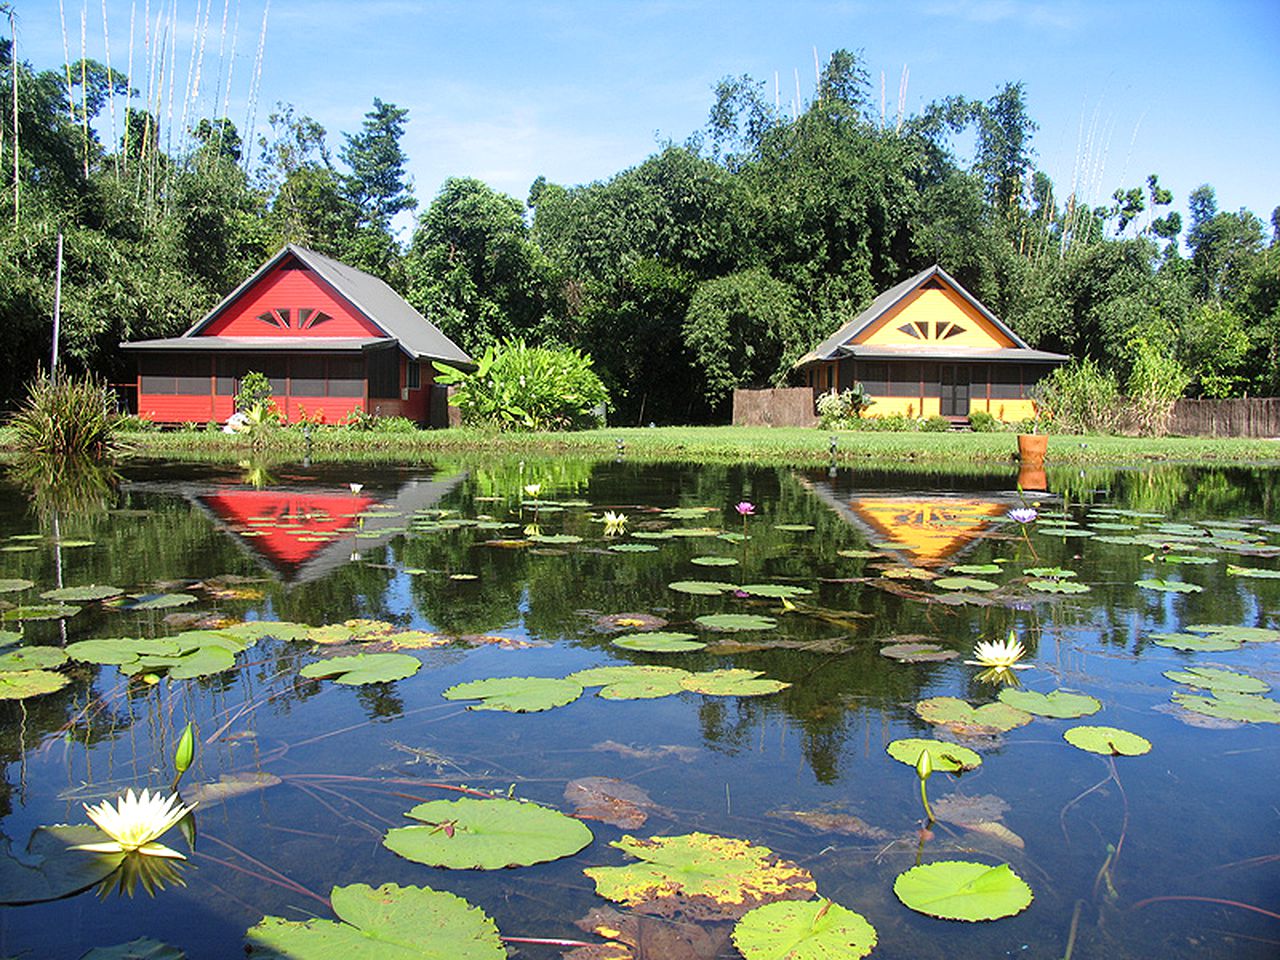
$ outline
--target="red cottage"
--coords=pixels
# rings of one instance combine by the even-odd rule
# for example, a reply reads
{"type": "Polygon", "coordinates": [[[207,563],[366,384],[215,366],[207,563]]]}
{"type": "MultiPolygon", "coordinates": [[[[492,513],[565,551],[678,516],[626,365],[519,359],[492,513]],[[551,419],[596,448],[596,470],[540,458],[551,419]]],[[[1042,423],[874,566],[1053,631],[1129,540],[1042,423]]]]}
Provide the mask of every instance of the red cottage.
{"type": "Polygon", "coordinates": [[[475,363],[455,344],[380,279],[292,243],[281,250],[188,331],[179,337],[122,343],[138,360],[137,396],[139,417],[161,423],[224,421],[234,413],[234,399],[244,374],[256,370],[269,378],[277,407],[288,422],[321,416],[325,422],[341,421],[354,411],[407,418],[434,426],[448,425],[444,388],[434,389],[433,359],[469,370],[475,363]]]}

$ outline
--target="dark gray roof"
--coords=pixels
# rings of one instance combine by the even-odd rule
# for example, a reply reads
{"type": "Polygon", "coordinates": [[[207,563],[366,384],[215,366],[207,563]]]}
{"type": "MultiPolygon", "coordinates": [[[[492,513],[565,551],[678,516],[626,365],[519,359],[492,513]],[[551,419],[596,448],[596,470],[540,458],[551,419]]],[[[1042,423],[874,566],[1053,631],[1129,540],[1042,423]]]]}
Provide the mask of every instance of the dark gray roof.
{"type": "MultiPolygon", "coordinates": [[[[162,341],[143,341],[121,345],[136,349],[149,349],[151,343],[162,342],[167,346],[154,349],[193,349],[201,331],[261,278],[289,256],[294,256],[372,323],[396,341],[407,355],[414,360],[439,360],[466,369],[473,369],[475,365],[469,356],[382,280],[311,250],[292,244],[287,244],[179,338],[162,341]]],[[[287,346],[276,349],[325,349],[321,347],[303,347],[300,338],[287,346]]]]}
{"type": "Polygon", "coordinates": [[[1065,355],[1028,348],[1004,348],[982,349],[947,347],[942,345],[918,347],[896,347],[851,345],[837,348],[834,356],[849,356],[866,360],[934,360],[988,362],[1033,362],[1060,363],[1071,359],[1065,355]]]}
{"type": "Polygon", "coordinates": [[[347,338],[290,336],[254,337],[185,336],[180,337],[140,341],[121,344],[125,350],[156,351],[174,350],[191,351],[207,351],[298,352],[352,352],[368,349],[393,346],[394,341],[388,338],[347,338]]]}
{"type": "MultiPolygon", "coordinates": [[[[885,291],[875,298],[868,307],[843,325],[819,345],[796,362],[796,367],[818,360],[830,360],[845,352],[840,348],[845,348],[861,333],[907,296],[936,276],[956,291],[987,320],[1014,343],[1017,349],[1030,349],[1028,345],[944,270],[936,264],[885,291]]],[[[1068,359],[1057,355],[1046,355],[1045,359],[1068,359]]]]}

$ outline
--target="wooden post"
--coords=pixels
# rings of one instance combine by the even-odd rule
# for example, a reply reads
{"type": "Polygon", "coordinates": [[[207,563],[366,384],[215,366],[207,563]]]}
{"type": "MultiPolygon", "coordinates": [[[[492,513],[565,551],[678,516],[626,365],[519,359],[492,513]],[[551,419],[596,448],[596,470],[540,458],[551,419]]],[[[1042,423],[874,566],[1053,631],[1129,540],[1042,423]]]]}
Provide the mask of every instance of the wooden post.
{"type": "Polygon", "coordinates": [[[57,236],[57,243],[55,289],[53,316],[53,325],[51,363],[50,371],[51,375],[56,372],[59,358],[60,320],[60,303],[63,257],[63,236],[60,231],[57,236]]]}

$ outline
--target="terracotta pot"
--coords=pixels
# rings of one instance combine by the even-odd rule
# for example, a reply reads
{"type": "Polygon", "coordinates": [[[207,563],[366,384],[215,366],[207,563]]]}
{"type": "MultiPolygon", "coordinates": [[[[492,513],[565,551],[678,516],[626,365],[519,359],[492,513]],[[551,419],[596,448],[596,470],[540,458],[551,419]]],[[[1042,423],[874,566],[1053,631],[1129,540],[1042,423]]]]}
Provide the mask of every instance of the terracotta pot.
{"type": "Polygon", "coordinates": [[[1048,436],[1043,434],[1018,434],[1018,442],[1019,458],[1023,464],[1043,464],[1047,448],[1048,436]]]}

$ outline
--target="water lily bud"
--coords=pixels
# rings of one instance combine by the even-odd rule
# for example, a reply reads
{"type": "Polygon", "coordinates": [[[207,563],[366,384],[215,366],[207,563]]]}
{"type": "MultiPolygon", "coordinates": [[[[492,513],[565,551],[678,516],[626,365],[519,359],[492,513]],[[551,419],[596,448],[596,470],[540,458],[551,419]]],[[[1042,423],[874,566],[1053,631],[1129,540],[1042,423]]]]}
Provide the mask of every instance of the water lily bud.
{"type": "Polygon", "coordinates": [[[192,723],[188,721],[178,742],[175,753],[174,766],[180,777],[190,767],[194,756],[194,732],[192,723]]]}
{"type": "Polygon", "coordinates": [[[916,765],[916,772],[921,781],[927,780],[933,771],[931,756],[928,750],[922,750],[918,758],[916,765]]]}

